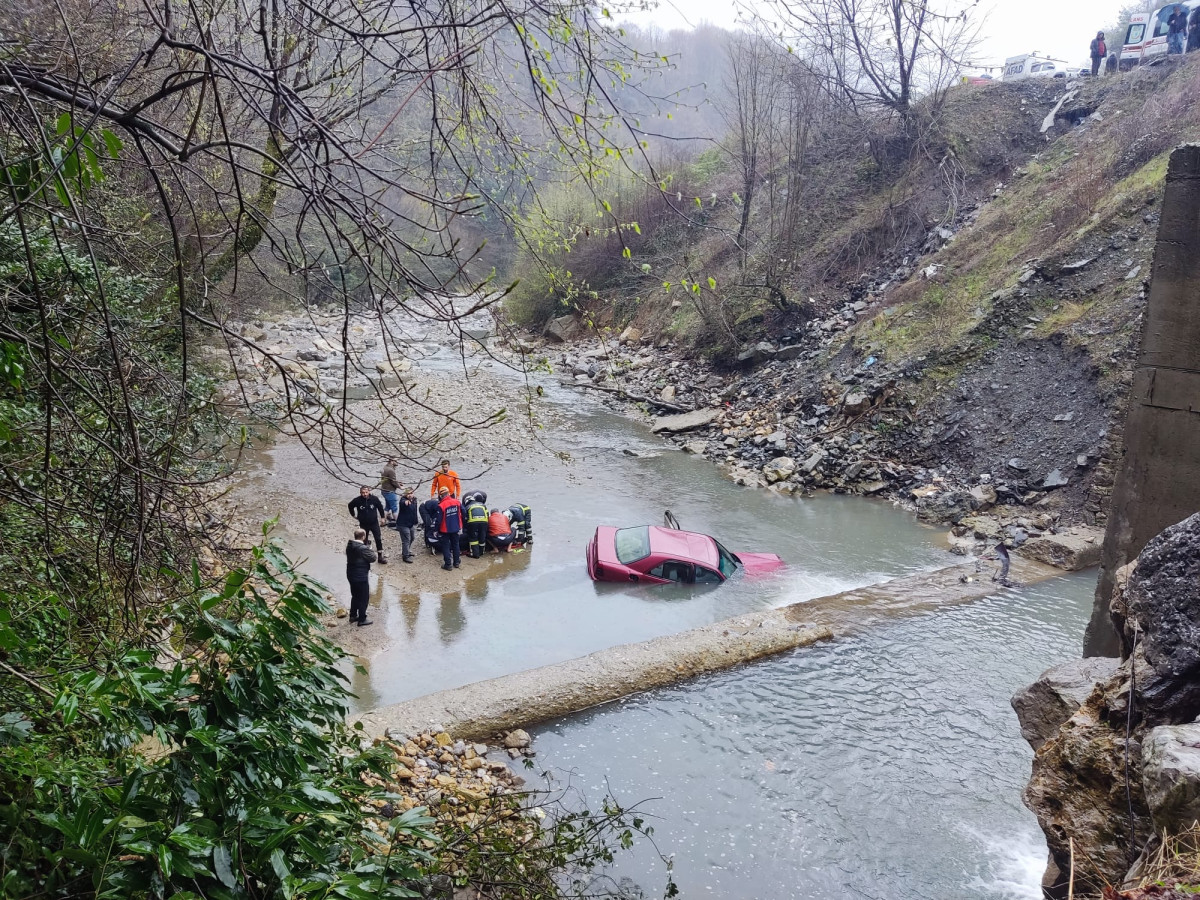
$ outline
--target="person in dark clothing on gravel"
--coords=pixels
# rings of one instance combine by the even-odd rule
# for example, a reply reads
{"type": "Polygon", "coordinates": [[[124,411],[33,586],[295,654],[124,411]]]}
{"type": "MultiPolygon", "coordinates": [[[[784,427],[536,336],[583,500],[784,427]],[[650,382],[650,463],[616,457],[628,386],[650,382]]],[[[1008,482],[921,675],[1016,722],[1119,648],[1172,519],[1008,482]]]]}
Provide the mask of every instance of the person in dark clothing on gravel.
{"type": "Polygon", "coordinates": [[[1182,5],[1176,5],[1173,13],[1168,20],[1168,53],[1172,55],[1180,55],[1185,52],[1186,38],[1188,27],[1188,15],[1182,5]]]}
{"type": "Polygon", "coordinates": [[[419,505],[419,512],[424,531],[426,545],[431,555],[437,552],[440,542],[439,528],[441,516],[441,510],[439,501],[437,497],[433,497],[419,505]]]}
{"type": "Polygon", "coordinates": [[[1099,31],[1090,46],[1091,62],[1091,73],[1092,77],[1098,77],[1102,60],[1107,56],[1107,49],[1104,31],[1099,31]]]}
{"type": "Polygon", "coordinates": [[[378,562],[386,565],[387,559],[383,552],[380,524],[381,519],[385,513],[384,507],[379,498],[372,495],[370,488],[364,485],[360,488],[359,495],[348,503],[349,513],[357,519],[362,529],[369,535],[373,535],[378,553],[378,562]]]}
{"type": "Polygon", "coordinates": [[[395,526],[399,532],[402,542],[402,558],[405,563],[413,563],[412,548],[414,537],[414,530],[418,520],[418,502],[411,487],[401,487],[395,526]]]}
{"type": "Polygon", "coordinates": [[[380,486],[388,522],[393,522],[397,511],[398,493],[400,486],[396,471],[397,460],[390,457],[382,471],[380,486]]]}
{"type": "Polygon", "coordinates": [[[351,596],[349,622],[362,626],[372,624],[367,617],[369,598],[369,575],[371,564],[376,561],[376,555],[366,541],[367,536],[366,531],[360,528],[355,530],[353,539],[347,542],[345,552],[347,559],[347,578],[349,583],[351,596]]]}

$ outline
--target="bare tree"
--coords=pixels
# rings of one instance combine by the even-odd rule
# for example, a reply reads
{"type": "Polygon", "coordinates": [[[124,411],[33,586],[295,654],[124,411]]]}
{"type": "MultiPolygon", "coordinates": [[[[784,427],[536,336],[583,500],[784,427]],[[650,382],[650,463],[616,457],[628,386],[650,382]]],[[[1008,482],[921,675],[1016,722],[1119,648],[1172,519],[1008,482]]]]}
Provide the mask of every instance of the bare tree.
{"type": "MultiPolygon", "coordinates": [[[[611,98],[637,84],[640,64],[599,9],[584,0],[280,0],[258,3],[170,0],[34,0],[0,10],[0,247],[6,279],[0,309],[0,354],[23,374],[10,388],[18,399],[40,398],[19,458],[0,458],[0,498],[41,512],[50,549],[52,520],[95,513],[96,555],[132,578],[145,566],[161,565],[170,531],[188,528],[190,490],[212,475],[198,460],[197,416],[212,413],[214,396],[197,379],[192,355],[198,340],[224,347],[240,388],[233,400],[260,422],[299,434],[319,461],[353,468],[352,451],[375,453],[381,429],[337,396],[315,390],[315,379],[235,327],[229,307],[249,269],[301,304],[312,294],[334,299],[344,315],[339,357],[343,382],[372,374],[348,326],[358,303],[379,320],[390,364],[404,353],[393,330],[396,313],[450,326],[495,302],[504,290],[468,269],[479,247],[460,243],[458,226],[495,200],[492,213],[504,217],[510,192],[535,190],[540,165],[588,172],[614,152],[625,158],[640,152],[639,134],[611,98]],[[134,329],[130,303],[174,312],[134,329]],[[67,460],[74,460],[73,493],[59,488],[67,460]],[[553,148],[549,163],[532,158],[534,145],[553,148]],[[37,459],[38,479],[20,474],[37,459]]],[[[490,417],[443,409],[403,384],[379,391],[392,430],[406,434],[405,408],[414,404],[444,415],[445,428],[469,428],[490,417]]],[[[438,435],[410,434],[414,458],[438,435]]]]}
{"type": "Polygon", "coordinates": [[[897,116],[906,134],[914,138],[919,130],[916,112],[917,101],[923,99],[926,116],[936,115],[947,90],[956,80],[978,39],[978,26],[967,14],[978,0],[830,0],[772,0],[789,33],[794,34],[801,57],[825,79],[830,91],[861,113],[885,112],[897,116]]]}
{"type": "Polygon", "coordinates": [[[746,235],[758,183],[761,177],[760,154],[773,149],[773,120],[777,115],[776,107],[782,76],[778,63],[779,48],[757,31],[733,35],[726,48],[725,93],[716,100],[729,132],[727,152],[739,170],[741,185],[741,215],[736,239],[744,268],[747,255],[746,235]]]}

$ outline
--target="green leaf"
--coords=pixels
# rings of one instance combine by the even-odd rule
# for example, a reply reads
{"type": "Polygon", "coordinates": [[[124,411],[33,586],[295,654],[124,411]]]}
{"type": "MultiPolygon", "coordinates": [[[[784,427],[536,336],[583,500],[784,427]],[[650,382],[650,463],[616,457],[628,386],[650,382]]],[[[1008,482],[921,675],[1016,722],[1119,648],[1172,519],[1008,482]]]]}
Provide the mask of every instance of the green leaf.
{"type": "Polygon", "coordinates": [[[708,286],[711,290],[715,290],[717,286],[717,283],[714,277],[710,276],[707,279],[708,286]]]}
{"type": "Polygon", "coordinates": [[[215,875],[222,884],[230,888],[234,888],[237,882],[233,872],[231,855],[228,847],[223,844],[213,846],[212,856],[215,875]]]}
{"type": "Polygon", "coordinates": [[[114,159],[118,158],[123,147],[123,143],[115,133],[109,129],[102,129],[101,135],[109,156],[114,159]]]}
{"type": "Polygon", "coordinates": [[[222,884],[230,888],[234,888],[237,882],[233,872],[231,855],[228,847],[223,844],[213,846],[212,856],[215,875],[222,884]]]}
{"type": "Polygon", "coordinates": [[[282,881],[286,880],[291,874],[287,864],[282,850],[277,848],[270,855],[270,863],[277,877],[282,881]]]}

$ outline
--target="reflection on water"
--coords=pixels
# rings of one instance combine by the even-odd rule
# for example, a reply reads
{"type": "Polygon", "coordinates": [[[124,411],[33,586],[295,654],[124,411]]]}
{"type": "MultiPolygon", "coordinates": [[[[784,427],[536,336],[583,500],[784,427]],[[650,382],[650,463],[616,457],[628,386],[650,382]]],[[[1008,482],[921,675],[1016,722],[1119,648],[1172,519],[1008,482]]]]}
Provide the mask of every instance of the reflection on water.
{"type": "MultiPolygon", "coordinates": [[[[570,776],[595,798],[609,787],[626,803],[653,796],[658,849],[676,855],[675,875],[685,897],[792,898],[864,897],[922,900],[1036,898],[1046,852],[1040,833],[1019,799],[1032,756],[1008,702],[1012,693],[1053,662],[1076,655],[1094,590],[1094,573],[1083,573],[913,619],[895,621],[832,644],[821,645],[674,689],[655,691],[550,724],[535,737],[541,765],[570,776]]],[[[650,885],[659,883],[650,855],[642,851],[618,871],[650,885]]]]}

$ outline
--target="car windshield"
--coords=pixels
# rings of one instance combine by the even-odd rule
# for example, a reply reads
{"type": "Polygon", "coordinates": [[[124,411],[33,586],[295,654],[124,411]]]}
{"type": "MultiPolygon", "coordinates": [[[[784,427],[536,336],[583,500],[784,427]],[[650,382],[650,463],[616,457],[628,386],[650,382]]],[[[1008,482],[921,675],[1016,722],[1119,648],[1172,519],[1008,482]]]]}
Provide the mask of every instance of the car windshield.
{"type": "Polygon", "coordinates": [[[736,556],[726,549],[719,542],[714,539],[718,551],[719,559],[719,566],[722,576],[729,579],[736,571],[740,564],[736,556]]]}
{"type": "Polygon", "coordinates": [[[621,564],[627,565],[647,557],[650,553],[649,526],[638,527],[621,529],[616,531],[614,538],[616,557],[621,564]]]}

